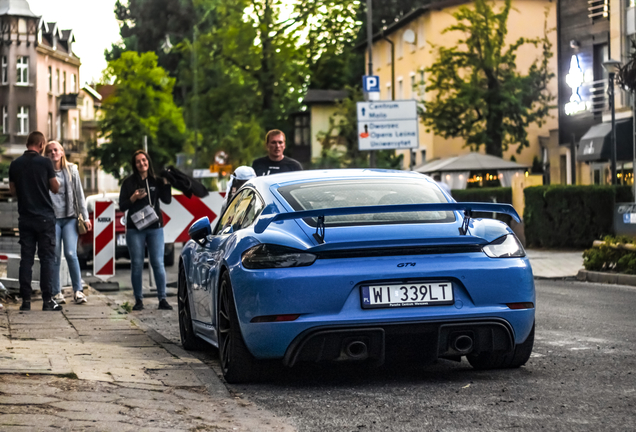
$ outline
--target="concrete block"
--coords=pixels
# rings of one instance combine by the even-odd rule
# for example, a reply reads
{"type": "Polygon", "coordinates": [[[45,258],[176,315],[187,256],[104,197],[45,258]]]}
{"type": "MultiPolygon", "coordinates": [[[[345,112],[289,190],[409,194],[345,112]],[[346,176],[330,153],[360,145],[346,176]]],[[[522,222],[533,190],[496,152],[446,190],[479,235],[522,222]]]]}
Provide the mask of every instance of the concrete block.
{"type": "MultiPolygon", "coordinates": [[[[20,255],[11,255],[8,260],[7,269],[7,278],[19,279],[20,255]]],[[[63,287],[72,285],[72,283],[66,259],[62,257],[60,269],[60,285],[63,287]]],[[[39,259],[36,255],[34,262],[32,273],[32,281],[40,281],[40,264],[39,259]]]]}

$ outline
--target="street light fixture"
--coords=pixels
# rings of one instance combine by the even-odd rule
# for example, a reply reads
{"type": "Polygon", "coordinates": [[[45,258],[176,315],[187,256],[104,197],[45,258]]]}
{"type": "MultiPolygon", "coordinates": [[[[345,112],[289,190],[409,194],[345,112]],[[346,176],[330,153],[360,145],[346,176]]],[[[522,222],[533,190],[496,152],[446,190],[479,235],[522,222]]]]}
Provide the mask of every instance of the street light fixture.
{"type": "Polygon", "coordinates": [[[615,186],[617,182],[616,161],[616,131],[615,108],[615,87],[614,82],[616,73],[618,73],[622,64],[621,61],[609,59],[603,63],[603,66],[609,75],[608,91],[609,101],[611,105],[611,184],[615,186]]]}

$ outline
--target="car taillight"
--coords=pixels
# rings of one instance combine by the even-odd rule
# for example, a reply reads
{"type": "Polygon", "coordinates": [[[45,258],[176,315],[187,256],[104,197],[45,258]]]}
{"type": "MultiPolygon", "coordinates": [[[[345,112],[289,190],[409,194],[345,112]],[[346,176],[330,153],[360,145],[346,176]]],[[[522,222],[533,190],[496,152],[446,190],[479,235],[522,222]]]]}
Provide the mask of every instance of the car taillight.
{"type": "Polygon", "coordinates": [[[268,244],[260,244],[249,249],[242,254],[242,262],[245,268],[250,269],[284,268],[305,266],[309,266],[313,264],[317,258],[315,254],[306,253],[296,249],[283,246],[268,244]]]}

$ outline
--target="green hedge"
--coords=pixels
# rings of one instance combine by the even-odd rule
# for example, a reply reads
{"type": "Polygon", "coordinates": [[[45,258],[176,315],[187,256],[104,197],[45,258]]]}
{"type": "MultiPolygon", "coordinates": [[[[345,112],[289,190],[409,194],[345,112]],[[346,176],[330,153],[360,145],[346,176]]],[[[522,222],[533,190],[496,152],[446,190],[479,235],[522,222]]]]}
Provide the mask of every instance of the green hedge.
{"type": "MultiPolygon", "coordinates": [[[[494,187],[492,188],[477,188],[458,190],[456,189],[451,191],[451,194],[456,201],[461,202],[491,202],[512,204],[512,187],[494,187]]],[[[500,220],[510,225],[512,219],[510,216],[503,214],[496,214],[496,219],[500,220]]],[[[492,218],[492,213],[487,213],[475,212],[474,217],[479,218],[492,218]]]]}
{"type": "Polygon", "coordinates": [[[498,203],[503,203],[512,204],[512,188],[498,187],[492,188],[479,188],[458,190],[456,189],[451,191],[451,194],[456,201],[461,202],[493,202],[493,198],[498,203]]]}
{"type": "Polygon", "coordinates": [[[631,186],[583,186],[553,185],[528,187],[524,191],[525,198],[524,223],[526,241],[528,246],[555,248],[583,248],[590,247],[593,241],[613,232],[613,219],[614,203],[619,202],[633,202],[631,186]]]}

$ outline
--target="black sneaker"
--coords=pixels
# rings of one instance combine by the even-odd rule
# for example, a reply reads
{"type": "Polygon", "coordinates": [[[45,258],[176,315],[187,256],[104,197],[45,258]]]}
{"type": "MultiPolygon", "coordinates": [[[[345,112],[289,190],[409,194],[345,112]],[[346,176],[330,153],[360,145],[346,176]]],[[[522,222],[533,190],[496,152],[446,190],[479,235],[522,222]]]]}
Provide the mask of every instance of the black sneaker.
{"type": "Polygon", "coordinates": [[[136,311],[143,310],[144,308],[143,301],[138,299],[137,299],[135,304],[132,309],[132,310],[136,311]]]}
{"type": "Polygon", "coordinates": [[[159,304],[158,309],[165,310],[173,310],[173,307],[165,300],[167,299],[161,299],[159,302],[159,304]]]}
{"type": "Polygon", "coordinates": [[[61,311],[63,310],[62,306],[58,305],[53,299],[51,299],[47,301],[43,301],[43,305],[42,310],[45,311],[61,311]]]}
{"type": "Polygon", "coordinates": [[[31,301],[23,300],[22,304],[20,308],[21,311],[30,311],[31,309],[31,301]]]}

